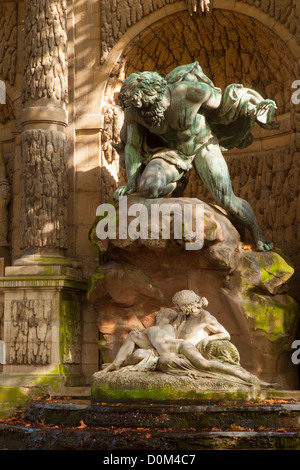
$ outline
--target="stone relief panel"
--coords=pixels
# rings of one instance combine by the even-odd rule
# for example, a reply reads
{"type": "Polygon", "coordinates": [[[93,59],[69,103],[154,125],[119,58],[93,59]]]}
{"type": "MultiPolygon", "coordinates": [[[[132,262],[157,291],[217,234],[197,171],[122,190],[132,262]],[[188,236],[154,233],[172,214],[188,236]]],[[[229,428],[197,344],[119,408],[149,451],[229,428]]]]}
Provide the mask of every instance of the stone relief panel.
{"type": "Polygon", "coordinates": [[[51,314],[52,300],[13,300],[11,304],[10,343],[9,356],[9,364],[37,364],[45,365],[51,363],[51,314]]]}
{"type": "Polygon", "coordinates": [[[121,114],[116,105],[106,105],[103,109],[103,120],[102,141],[102,145],[103,155],[107,163],[110,164],[117,158],[117,153],[115,149],[111,146],[111,142],[119,142],[120,138],[120,132],[122,120],[123,120],[121,114]]]}
{"type": "Polygon", "coordinates": [[[103,114],[103,129],[101,135],[102,151],[101,180],[101,200],[107,200],[111,198],[116,188],[116,183],[122,181],[125,177],[125,173],[119,165],[119,159],[116,150],[112,147],[111,142],[120,142],[120,132],[123,121],[123,116],[117,103],[107,103],[103,108],[102,112],[103,114]]]}
{"type": "Polygon", "coordinates": [[[21,137],[21,150],[22,154],[21,171],[21,219],[20,223],[21,237],[21,249],[32,247],[66,248],[68,243],[67,228],[67,205],[68,191],[67,168],[67,136],[62,132],[51,130],[33,129],[24,131],[21,137]]]}

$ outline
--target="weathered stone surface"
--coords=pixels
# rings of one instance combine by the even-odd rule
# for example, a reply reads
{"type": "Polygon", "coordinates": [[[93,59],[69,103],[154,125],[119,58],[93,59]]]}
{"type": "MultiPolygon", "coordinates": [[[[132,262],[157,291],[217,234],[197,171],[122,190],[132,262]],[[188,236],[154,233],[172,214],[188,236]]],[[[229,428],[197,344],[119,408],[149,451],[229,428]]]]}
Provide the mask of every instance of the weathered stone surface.
{"type": "Polygon", "coordinates": [[[149,372],[149,373],[126,370],[122,370],[108,373],[98,372],[93,375],[91,398],[93,402],[105,402],[110,400],[119,401],[119,400],[135,402],[149,400],[153,402],[182,400],[216,399],[218,396],[229,399],[256,399],[259,395],[260,389],[220,379],[206,378],[196,380],[186,376],[175,376],[159,372],[149,372]]]}
{"type": "MultiPolygon", "coordinates": [[[[280,251],[258,252],[253,246],[242,243],[238,232],[221,209],[205,203],[204,208],[204,247],[200,250],[185,250],[185,244],[180,240],[175,240],[171,231],[171,238],[164,240],[131,239],[99,240],[96,234],[96,222],[90,233],[91,239],[109,259],[100,265],[89,281],[88,300],[95,306],[98,317],[98,327],[103,336],[101,350],[106,361],[112,360],[130,330],[135,327],[144,328],[154,323],[154,316],[161,306],[172,307],[172,296],[181,289],[192,289],[198,294],[207,298],[209,302],[209,310],[230,333],[232,341],[240,352],[242,367],[266,381],[278,382],[287,386],[293,387],[297,378],[297,372],[292,365],[290,345],[294,337],[297,320],[297,304],[286,292],[294,270],[290,262],[280,251]]],[[[185,204],[187,201],[197,203],[197,199],[179,198],[167,198],[168,203],[185,204]]],[[[128,200],[128,206],[144,199],[132,195],[128,200]]],[[[144,200],[145,205],[151,204],[151,200],[144,200]]],[[[156,202],[166,202],[166,199],[157,199],[156,202]]]]}
{"type": "Polygon", "coordinates": [[[41,300],[16,300],[11,302],[11,317],[10,336],[11,340],[9,354],[9,364],[49,364],[51,361],[51,300],[42,302],[41,300]]]}
{"type": "Polygon", "coordinates": [[[11,85],[15,85],[17,58],[17,2],[1,2],[0,9],[0,77],[8,81],[11,85]]]}
{"type": "Polygon", "coordinates": [[[23,88],[23,100],[25,101],[46,98],[58,103],[64,103],[68,101],[67,47],[66,14],[66,1],[62,0],[49,2],[44,2],[40,0],[25,1],[25,64],[23,88]]]}
{"type": "Polygon", "coordinates": [[[21,249],[32,248],[66,248],[68,243],[67,220],[68,181],[66,172],[67,158],[67,136],[62,132],[55,130],[33,129],[23,132],[21,140],[22,147],[21,186],[22,191],[21,206],[21,249]]]}
{"type": "MultiPolygon", "coordinates": [[[[174,4],[177,0],[159,0],[161,1],[150,0],[143,2],[125,0],[121,0],[116,3],[107,5],[104,1],[101,5],[101,44],[102,48],[101,53],[101,61],[104,62],[108,55],[111,49],[126,32],[132,26],[155,11],[169,4],[174,4]]],[[[254,2],[251,0],[243,0],[244,4],[245,2],[269,15],[277,20],[287,28],[290,32],[296,36],[298,42],[300,42],[299,19],[300,13],[295,0],[290,0],[284,1],[284,6],[279,2],[273,2],[261,0],[254,2]]],[[[199,16],[194,14],[193,22],[199,21],[199,16]]],[[[214,9],[210,16],[214,16],[218,11],[218,9],[214,9]]],[[[182,16],[187,16],[188,12],[180,12],[182,16]]],[[[208,16],[203,15],[205,22],[208,16]]],[[[221,39],[225,42],[226,38],[222,37],[221,39]]],[[[223,9],[222,14],[226,13],[223,9]]],[[[213,47],[213,41],[210,46],[213,47]]],[[[163,61],[165,57],[160,58],[163,61]]],[[[180,50],[176,53],[180,54],[180,50]]],[[[207,32],[203,31],[204,35],[207,32]]],[[[248,58],[249,62],[252,59],[248,58]]],[[[214,5],[210,7],[213,9],[214,5]]],[[[237,1],[242,2],[242,0],[237,1]]]]}

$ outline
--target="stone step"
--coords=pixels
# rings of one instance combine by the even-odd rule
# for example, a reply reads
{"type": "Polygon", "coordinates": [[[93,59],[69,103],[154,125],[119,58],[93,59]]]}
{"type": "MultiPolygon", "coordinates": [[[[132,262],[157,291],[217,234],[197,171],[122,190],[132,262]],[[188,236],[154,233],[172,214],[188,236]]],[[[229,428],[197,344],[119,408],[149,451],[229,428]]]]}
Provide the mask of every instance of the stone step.
{"type": "Polygon", "coordinates": [[[93,404],[88,400],[80,402],[59,400],[54,402],[32,402],[22,418],[8,419],[0,421],[0,448],[27,450],[149,450],[233,450],[256,450],[287,449],[300,450],[300,401],[295,402],[264,404],[207,405],[165,404],[161,405],[141,404],[137,405],[121,404],[93,404]]]}
{"type": "Polygon", "coordinates": [[[25,411],[25,419],[29,422],[43,422],[49,425],[79,426],[82,420],[88,426],[96,427],[101,426],[130,427],[171,428],[179,429],[184,428],[209,429],[213,428],[228,429],[233,426],[254,429],[258,427],[264,427],[269,429],[284,428],[300,428],[300,402],[267,404],[203,405],[165,404],[161,405],[155,404],[92,404],[88,401],[79,403],[58,401],[54,403],[40,402],[32,402],[25,411]]]}
{"type": "Polygon", "coordinates": [[[146,450],[150,451],[157,450],[161,451],[168,450],[294,450],[300,450],[300,430],[291,431],[285,430],[277,431],[273,430],[259,431],[201,431],[186,429],[177,430],[165,429],[113,428],[100,427],[96,428],[47,428],[39,426],[35,427],[29,427],[0,423],[0,447],[9,450],[124,450],[146,450]]]}

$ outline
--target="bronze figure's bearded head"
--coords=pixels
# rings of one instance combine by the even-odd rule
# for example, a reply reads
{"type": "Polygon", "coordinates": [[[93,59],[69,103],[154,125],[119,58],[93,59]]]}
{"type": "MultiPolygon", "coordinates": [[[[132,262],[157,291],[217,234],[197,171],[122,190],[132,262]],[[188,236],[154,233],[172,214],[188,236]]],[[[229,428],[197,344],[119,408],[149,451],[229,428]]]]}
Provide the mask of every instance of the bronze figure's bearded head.
{"type": "Polygon", "coordinates": [[[165,79],[155,72],[141,72],[137,73],[133,73],[122,82],[122,86],[119,95],[119,101],[120,105],[123,109],[130,108],[134,108],[138,109],[146,124],[150,126],[159,126],[164,116],[165,109],[161,101],[164,93],[166,91],[167,83],[165,79]]]}

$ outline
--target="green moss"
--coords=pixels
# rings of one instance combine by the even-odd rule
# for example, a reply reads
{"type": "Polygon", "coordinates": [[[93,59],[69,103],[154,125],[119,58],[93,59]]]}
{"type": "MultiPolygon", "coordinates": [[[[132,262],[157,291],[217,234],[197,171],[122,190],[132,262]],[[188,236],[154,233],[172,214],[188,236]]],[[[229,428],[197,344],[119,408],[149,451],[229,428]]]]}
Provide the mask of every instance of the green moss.
{"type": "MultiPolygon", "coordinates": [[[[105,212],[104,215],[96,217],[89,231],[88,237],[91,243],[95,246],[101,251],[106,251],[101,241],[98,237],[96,232],[97,224],[98,224],[100,220],[107,217],[108,213],[109,212],[105,212]]],[[[117,224],[119,220],[119,217],[117,213],[110,222],[114,222],[117,224]]],[[[108,204],[112,205],[115,209],[116,205],[116,202],[113,198],[109,200],[108,204]]]]}
{"type": "Polygon", "coordinates": [[[261,267],[261,283],[264,284],[268,283],[275,277],[280,277],[283,285],[290,279],[294,272],[294,268],[290,260],[281,253],[273,252],[267,254],[269,260],[270,254],[272,257],[272,263],[267,265],[266,264],[264,255],[260,255],[259,259],[261,267]]]}
{"type": "Polygon", "coordinates": [[[265,337],[267,339],[273,343],[281,339],[287,345],[291,334],[292,334],[298,314],[298,306],[296,302],[289,297],[282,297],[282,301],[280,301],[280,297],[274,298],[253,293],[242,301],[242,306],[245,312],[246,316],[252,318],[252,330],[260,330],[265,337]]]}
{"type": "MultiPolygon", "coordinates": [[[[24,410],[28,404],[30,400],[39,396],[43,396],[43,392],[38,388],[27,389],[20,387],[12,387],[0,386],[0,418],[2,418],[18,414],[24,410]]],[[[49,394],[45,392],[44,396],[49,396],[49,394]]]]}
{"type": "Polygon", "coordinates": [[[91,243],[97,247],[99,250],[99,246],[97,242],[96,228],[98,223],[104,216],[103,217],[99,216],[97,216],[89,231],[88,237],[91,243]]]}
{"type": "Polygon", "coordinates": [[[60,357],[61,363],[67,363],[71,360],[70,355],[70,346],[74,347],[73,346],[76,340],[76,332],[78,328],[79,318],[80,305],[78,301],[71,299],[65,298],[61,299],[60,306],[60,327],[59,331],[60,343],[60,357]]]}
{"type": "MultiPolygon", "coordinates": [[[[48,397],[54,394],[61,394],[65,386],[78,385],[78,375],[70,373],[68,367],[63,365],[58,365],[49,373],[33,375],[18,375],[17,378],[18,383],[23,384],[17,387],[4,385],[0,386],[0,418],[8,416],[12,416],[19,412],[23,411],[31,400],[38,397],[48,397]],[[26,384],[30,378],[30,385],[26,384]]],[[[2,383],[5,383],[5,375],[1,375],[2,383]]],[[[11,380],[10,375],[7,380],[11,380]]]]}
{"type": "Polygon", "coordinates": [[[281,289],[287,290],[288,284],[294,273],[294,268],[292,262],[278,250],[279,251],[265,252],[244,252],[242,258],[239,268],[240,272],[240,290],[243,295],[247,295],[249,291],[253,291],[258,288],[262,289],[270,293],[276,292],[281,289]]]}
{"type": "Polygon", "coordinates": [[[64,370],[59,367],[56,367],[51,373],[44,375],[40,375],[36,377],[34,381],[34,385],[37,387],[42,387],[40,388],[51,390],[51,392],[59,392],[62,381],[62,377],[60,376],[64,375],[64,370]]]}
{"type": "Polygon", "coordinates": [[[25,399],[27,399],[27,397],[26,393],[22,392],[20,388],[18,387],[0,387],[0,396],[1,408],[4,409],[10,406],[11,406],[12,403],[16,403],[25,399]]]}
{"type": "Polygon", "coordinates": [[[209,240],[214,240],[216,237],[216,231],[218,227],[216,222],[211,218],[204,214],[204,239],[209,240]]]}
{"type": "Polygon", "coordinates": [[[104,363],[108,363],[110,362],[110,358],[107,356],[106,355],[104,351],[105,351],[105,347],[107,342],[103,334],[103,333],[100,332],[100,339],[98,342],[98,346],[101,356],[102,362],[104,363]]]}
{"type": "Polygon", "coordinates": [[[105,275],[104,271],[101,265],[97,267],[97,268],[90,278],[89,279],[87,285],[87,297],[88,299],[91,292],[93,289],[95,282],[96,282],[100,279],[103,279],[105,275]]]}
{"type": "Polygon", "coordinates": [[[185,401],[185,403],[199,401],[197,402],[205,401],[218,402],[221,400],[225,400],[229,401],[234,400],[259,399],[260,392],[235,391],[231,392],[215,391],[199,391],[182,388],[175,388],[170,385],[165,385],[161,387],[152,387],[150,380],[148,388],[132,388],[128,389],[124,388],[113,388],[106,384],[98,384],[92,383],[91,390],[91,399],[93,403],[106,402],[149,402],[153,403],[164,402],[185,401]]]}

